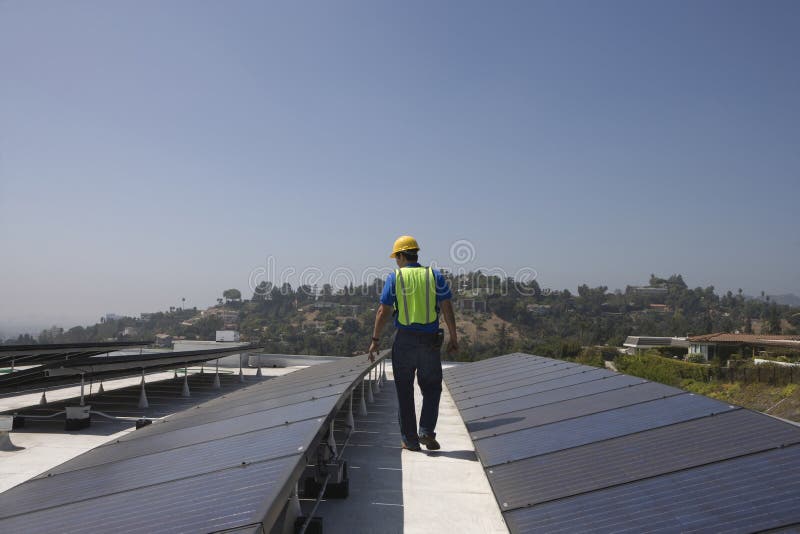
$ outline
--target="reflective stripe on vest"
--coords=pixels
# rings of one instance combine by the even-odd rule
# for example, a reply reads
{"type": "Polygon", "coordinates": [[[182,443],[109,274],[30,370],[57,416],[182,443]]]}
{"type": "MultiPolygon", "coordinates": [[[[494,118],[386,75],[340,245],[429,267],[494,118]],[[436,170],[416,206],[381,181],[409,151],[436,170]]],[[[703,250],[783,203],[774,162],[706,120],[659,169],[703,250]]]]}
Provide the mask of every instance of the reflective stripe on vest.
{"type": "Polygon", "coordinates": [[[395,286],[398,311],[398,322],[402,325],[407,326],[411,324],[429,324],[437,320],[436,309],[436,295],[435,278],[430,267],[404,267],[395,271],[396,277],[395,286]]]}

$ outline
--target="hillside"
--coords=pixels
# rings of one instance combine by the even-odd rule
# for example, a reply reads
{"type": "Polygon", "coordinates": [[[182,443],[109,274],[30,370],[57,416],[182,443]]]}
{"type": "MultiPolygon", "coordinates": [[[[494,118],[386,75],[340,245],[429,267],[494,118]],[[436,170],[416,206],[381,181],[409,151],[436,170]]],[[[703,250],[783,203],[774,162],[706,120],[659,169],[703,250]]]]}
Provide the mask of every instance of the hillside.
{"type": "MultiPolygon", "coordinates": [[[[718,295],[712,287],[690,289],[679,274],[664,278],[652,275],[647,286],[628,286],[623,290],[609,291],[607,287],[579,286],[577,293],[541,289],[535,281],[524,284],[475,272],[456,276],[444,272],[453,291],[461,348],[458,359],[471,360],[519,350],[544,355],[563,356],[575,353],[576,347],[599,345],[620,346],[628,335],[681,336],[714,332],[800,333],[800,309],[775,303],[771,298],[749,299],[740,292],[718,295]]],[[[212,339],[216,330],[227,328],[240,330],[242,339],[263,344],[269,352],[308,354],[355,354],[365,350],[371,336],[377,302],[383,283],[377,280],[372,283],[337,290],[327,285],[320,288],[304,286],[293,288],[287,284],[279,288],[263,284],[245,301],[236,289],[227,289],[218,304],[205,310],[181,309],[144,314],[140,318],[114,317],[88,327],[77,327],[64,331],[49,328],[36,338],[21,337],[7,342],[74,342],[113,339],[164,339],[173,338],[212,339]]],[[[383,346],[387,346],[392,332],[391,327],[383,334],[383,346]]]]}

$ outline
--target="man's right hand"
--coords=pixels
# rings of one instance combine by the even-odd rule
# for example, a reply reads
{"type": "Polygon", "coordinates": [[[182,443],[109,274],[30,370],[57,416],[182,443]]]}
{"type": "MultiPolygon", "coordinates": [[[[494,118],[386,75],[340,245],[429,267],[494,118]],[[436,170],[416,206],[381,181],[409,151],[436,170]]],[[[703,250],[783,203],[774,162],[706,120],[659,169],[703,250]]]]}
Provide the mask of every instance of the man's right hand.
{"type": "Polygon", "coordinates": [[[446,350],[448,354],[458,353],[458,343],[457,339],[451,338],[448,343],[446,350]]]}

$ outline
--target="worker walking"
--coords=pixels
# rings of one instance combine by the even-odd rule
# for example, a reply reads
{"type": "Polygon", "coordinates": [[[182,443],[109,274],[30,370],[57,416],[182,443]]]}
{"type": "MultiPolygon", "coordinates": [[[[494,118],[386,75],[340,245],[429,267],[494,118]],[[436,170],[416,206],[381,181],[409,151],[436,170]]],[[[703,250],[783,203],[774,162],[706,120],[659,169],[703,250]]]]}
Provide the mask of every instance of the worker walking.
{"type": "Polygon", "coordinates": [[[399,421],[403,448],[415,451],[421,450],[420,443],[432,450],[440,449],[435,433],[442,387],[442,369],[440,356],[444,333],[439,327],[439,312],[443,314],[449,333],[448,353],[458,352],[458,345],[454,314],[451,301],[452,295],[447,282],[439,271],[421,265],[418,261],[419,244],[412,236],[401,236],[395,241],[391,257],[395,259],[398,268],[387,277],[376,316],[372,340],[369,351],[371,361],[379,349],[380,334],[388,320],[393,316],[397,330],[392,347],[392,367],[399,405],[399,421]],[[423,398],[418,428],[414,400],[414,381],[415,375],[423,398]]]}

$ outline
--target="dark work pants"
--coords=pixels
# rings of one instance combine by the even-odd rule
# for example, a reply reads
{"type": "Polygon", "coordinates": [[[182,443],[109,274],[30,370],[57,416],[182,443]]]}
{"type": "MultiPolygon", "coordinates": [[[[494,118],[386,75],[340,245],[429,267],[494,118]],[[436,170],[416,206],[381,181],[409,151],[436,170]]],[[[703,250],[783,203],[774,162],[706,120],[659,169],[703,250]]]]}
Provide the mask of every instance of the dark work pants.
{"type": "Polygon", "coordinates": [[[440,355],[440,348],[436,343],[436,334],[417,334],[399,329],[392,347],[392,365],[399,406],[399,420],[402,439],[408,444],[416,444],[418,440],[417,424],[414,397],[414,381],[415,373],[423,398],[422,408],[419,423],[419,434],[433,435],[437,423],[442,384],[442,371],[440,355]]]}

